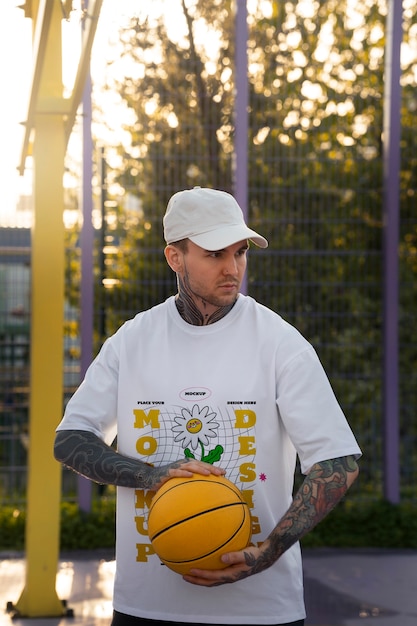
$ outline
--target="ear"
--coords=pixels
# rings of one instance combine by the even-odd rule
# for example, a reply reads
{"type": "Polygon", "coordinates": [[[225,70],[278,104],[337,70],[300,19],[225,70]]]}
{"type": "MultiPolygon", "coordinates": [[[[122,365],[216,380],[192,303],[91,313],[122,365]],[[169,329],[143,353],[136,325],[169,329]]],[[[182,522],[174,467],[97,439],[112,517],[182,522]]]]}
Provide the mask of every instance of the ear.
{"type": "Polygon", "coordinates": [[[180,272],[183,266],[182,258],[183,254],[177,247],[171,245],[167,245],[164,251],[166,260],[171,269],[176,273],[180,272]]]}

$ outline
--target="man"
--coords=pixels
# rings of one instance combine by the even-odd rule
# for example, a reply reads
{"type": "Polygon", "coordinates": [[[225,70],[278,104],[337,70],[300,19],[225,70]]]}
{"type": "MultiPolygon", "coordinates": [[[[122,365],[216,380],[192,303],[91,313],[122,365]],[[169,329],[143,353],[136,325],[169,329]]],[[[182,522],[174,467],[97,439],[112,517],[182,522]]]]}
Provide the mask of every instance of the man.
{"type": "Polygon", "coordinates": [[[336,505],[357,477],[360,451],[312,346],[280,316],[238,292],[245,272],[249,240],[264,249],[268,241],[246,226],[241,209],[233,197],[225,192],[197,187],[176,193],[169,202],[164,219],[165,257],[178,280],[178,294],[124,324],[104,345],[66,409],[56,437],[55,456],[61,462],[96,482],[118,485],[116,559],[113,626],[172,624],[303,624],[305,616],[299,539],[307,533],[336,505]],[[222,555],[225,568],[217,571],[193,570],[183,577],[162,566],[147,537],[146,520],[152,493],[171,477],[186,477],[194,474],[224,474],[241,489],[252,510],[252,542],[245,550],[222,555]],[[297,453],[305,480],[293,499],[292,495],[295,463],[297,453]],[[118,451],[110,447],[117,433],[118,451]]]}

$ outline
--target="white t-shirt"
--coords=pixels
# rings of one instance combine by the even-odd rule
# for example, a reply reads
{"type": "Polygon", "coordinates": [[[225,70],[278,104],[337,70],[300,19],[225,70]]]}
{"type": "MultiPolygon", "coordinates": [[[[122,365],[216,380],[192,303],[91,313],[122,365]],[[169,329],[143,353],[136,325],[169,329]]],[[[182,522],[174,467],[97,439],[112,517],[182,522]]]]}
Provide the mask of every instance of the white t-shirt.
{"type": "MultiPolygon", "coordinates": [[[[312,346],[291,326],[279,316],[249,297],[240,295],[233,309],[218,322],[205,326],[194,326],[185,322],[177,311],[174,297],[127,322],[107,341],[86,374],[86,378],[68,404],[59,430],[78,429],[91,431],[110,444],[117,434],[118,452],[158,466],[183,458],[186,450],[198,459],[209,457],[226,471],[226,476],[242,490],[251,506],[253,543],[263,542],[291,504],[296,453],[304,473],[316,462],[347,455],[360,455],[360,450],[335,397],[325,373],[312,346]],[[192,418],[200,422],[200,431],[186,429],[192,418]]],[[[150,619],[184,622],[232,624],[275,624],[295,621],[305,617],[300,549],[296,543],[270,569],[238,582],[211,588],[191,585],[159,562],[147,537],[147,516],[151,494],[141,489],[118,488],[117,509],[116,572],[113,608],[123,613],[150,619]]]]}

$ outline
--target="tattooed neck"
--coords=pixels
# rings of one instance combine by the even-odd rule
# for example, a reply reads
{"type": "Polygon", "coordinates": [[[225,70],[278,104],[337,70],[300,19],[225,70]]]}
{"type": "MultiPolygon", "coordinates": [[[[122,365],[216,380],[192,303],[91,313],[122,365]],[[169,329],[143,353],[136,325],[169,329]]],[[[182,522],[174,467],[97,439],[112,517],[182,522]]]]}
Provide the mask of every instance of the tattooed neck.
{"type": "Polygon", "coordinates": [[[191,324],[201,326],[210,324],[220,320],[222,318],[230,311],[234,304],[224,307],[220,307],[211,314],[202,314],[195,304],[194,302],[189,303],[179,294],[176,299],[176,304],[178,312],[185,321],[191,324]]]}
{"type": "MultiPolygon", "coordinates": [[[[199,326],[211,324],[220,320],[231,310],[235,303],[227,306],[217,308],[211,313],[203,313],[198,307],[190,291],[179,277],[178,282],[179,292],[175,300],[177,309],[182,318],[188,323],[199,326]]],[[[201,299],[202,309],[204,310],[206,303],[201,299]]]]}

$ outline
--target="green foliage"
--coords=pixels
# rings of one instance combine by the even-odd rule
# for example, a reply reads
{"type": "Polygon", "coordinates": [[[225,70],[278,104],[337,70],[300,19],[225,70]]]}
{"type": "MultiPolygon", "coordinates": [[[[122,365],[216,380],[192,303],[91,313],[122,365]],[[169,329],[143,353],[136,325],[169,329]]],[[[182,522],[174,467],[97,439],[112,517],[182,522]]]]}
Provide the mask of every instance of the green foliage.
{"type": "Polygon", "coordinates": [[[60,535],[61,543],[61,549],[68,550],[84,550],[109,547],[114,546],[115,538],[115,503],[111,500],[100,502],[100,505],[93,506],[92,511],[87,513],[79,510],[76,504],[63,503],[61,511],[61,531],[60,535]]]}
{"type": "MultiPolygon", "coordinates": [[[[115,501],[111,499],[105,499],[93,505],[91,512],[86,513],[80,510],[76,504],[63,502],[61,507],[60,550],[91,550],[99,548],[113,548],[115,541],[115,501]]],[[[26,510],[4,506],[0,511],[0,550],[24,550],[24,543],[26,510]]]]}
{"type": "MultiPolygon", "coordinates": [[[[306,535],[302,541],[303,547],[366,547],[389,548],[417,548],[417,502],[409,502],[398,505],[394,505],[382,500],[371,502],[359,502],[346,499],[335,508],[313,531],[306,535]]],[[[115,540],[115,504],[112,499],[95,505],[90,513],[82,513],[76,504],[63,503],[61,511],[61,550],[87,550],[113,548],[115,540]]],[[[24,549],[25,511],[4,506],[0,512],[0,550],[12,550],[20,551],[24,549]]]]}
{"type": "Polygon", "coordinates": [[[417,504],[409,502],[398,505],[394,505],[382,500],[371,502],[354,502],[347,500],[338,505],[312,532],[305,536],[302,541],[303,547],[367,547],[390,548],[417,548],[417,504]]]}
{"type": "Polygon", "coordinates": [[[0,509],[0,550],[15,550],[19,551],[23,549],[24,545],[25,524],[26,516],[25,511],[14,507],[2,506],[0,509]]]}

